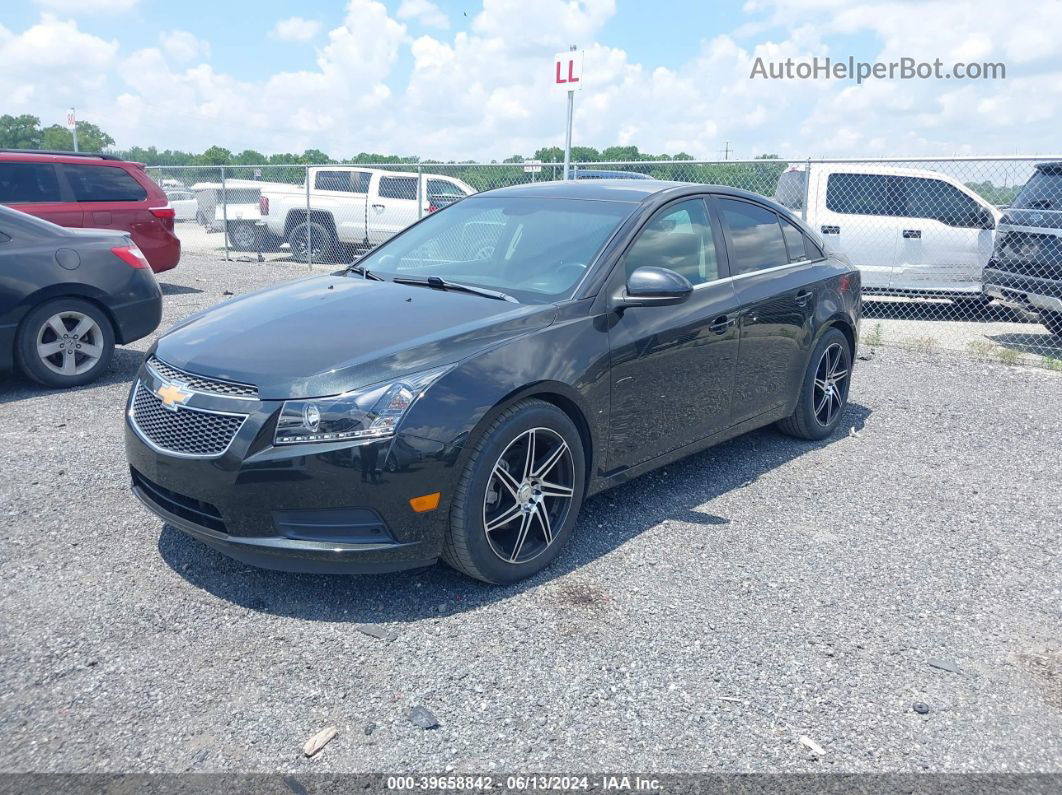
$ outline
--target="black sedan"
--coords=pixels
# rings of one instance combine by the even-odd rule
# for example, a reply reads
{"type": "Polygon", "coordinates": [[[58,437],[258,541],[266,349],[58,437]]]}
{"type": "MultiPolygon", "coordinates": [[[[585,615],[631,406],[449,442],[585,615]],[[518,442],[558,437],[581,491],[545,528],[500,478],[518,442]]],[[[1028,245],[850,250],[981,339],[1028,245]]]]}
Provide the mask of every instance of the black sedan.
{"type": "Polygon", "coordinates": [[[17,366],[29,377],[46,386],[59,388],[81,385],[93,380],[106,370],[116,343],[129,343],[154,331],[160,323],[162,307],[161,291],[142,252],[123,231],[67,228],[0,206],[0,372],[17,366]]]}
{"type": "Polygon", "coordinates": [[[390,571],[428,565],[440,559],[480,580],[506,584],[537,572],[557,557],[587,496],[751,429],[773,423],[790,435],[819,440],[835,430],[847,401],[861,307],[859,273],[825,252],[813,233],[787,210],[763,197],[727,188],[637,180],[526,184],[472,196],[426,217],[346,270],[249,294],[185,320],[161,337],[135,381],[127,406],[126,444],[135,495],[166,522],[231,556],[255,565],[286,570],[336,572],[390,571]]]}

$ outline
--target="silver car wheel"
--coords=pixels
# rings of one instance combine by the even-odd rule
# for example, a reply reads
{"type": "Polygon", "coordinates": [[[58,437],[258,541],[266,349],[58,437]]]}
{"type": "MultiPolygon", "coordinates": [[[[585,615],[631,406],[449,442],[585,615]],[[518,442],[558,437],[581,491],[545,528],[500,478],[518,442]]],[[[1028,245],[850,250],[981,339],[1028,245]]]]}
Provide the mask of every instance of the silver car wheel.
{"type": "Polygon", "coordinates": [[[50,370],[58,375],[70,377],[83,374],[93,369],[103,355],[105,342],[101,328],[90,316],[77,311],[64,311],[51,316],[38,330],[36,341],[36,351],[42,363],[50,370]]]}
{"type": "Polygon", "coordinates": [[[549,428],[537,427],[523,432],[512,441],[500,455],[489,477],[483,503],[483,526],[490,549],[502,560],[511,564],[523,564],[541,555],[554,541],[567,518],[574,497],[575,481],[574,461],[569,446],[559,433],[549,428]]]}

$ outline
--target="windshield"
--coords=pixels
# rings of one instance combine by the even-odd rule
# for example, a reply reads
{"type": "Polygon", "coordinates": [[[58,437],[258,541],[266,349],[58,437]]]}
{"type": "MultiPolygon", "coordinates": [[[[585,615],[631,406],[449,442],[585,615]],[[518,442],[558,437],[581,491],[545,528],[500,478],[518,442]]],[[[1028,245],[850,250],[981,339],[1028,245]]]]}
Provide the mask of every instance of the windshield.
{"type": "Polygon", "coordinates": [[[1012,206],[1017,209],[1039,209],[1062,210],[1062,170],[1053,170],[1049,171],[1037,170],[1016,197],[1012,206]]]}
{"type": "Polygon", "coordinates": [[[485,196],[465,199],[439,211],[357,262],[383,277],[434,278],[505,292],[524,303],[547,303],[569,297],[606,241],[636,205],[622,202],[485,196]]]}

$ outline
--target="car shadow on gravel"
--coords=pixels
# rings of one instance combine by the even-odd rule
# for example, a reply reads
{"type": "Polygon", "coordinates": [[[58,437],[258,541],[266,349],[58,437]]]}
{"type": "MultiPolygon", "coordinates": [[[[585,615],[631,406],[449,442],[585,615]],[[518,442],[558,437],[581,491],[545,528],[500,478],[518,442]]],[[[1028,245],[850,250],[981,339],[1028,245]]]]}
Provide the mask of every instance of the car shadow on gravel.
{"type": "Polygon", "coordinates": [[[159,285],[163,296],[203,293],[201,289],[189,286],[160,282],[159,285]]]}
{"type": "Polygon", "coordinates": [[[131,384],[137,371],[144,360],[145,355],[143,351],[121,348],[116,348],[109,366],[105,374],[99,378],[83,386],[66,389],[50,389],[27,378],[18,371],[14,371],[0,375],[0,405],[47,394],[58,397],[98,389],[120,383],[131,384]]]}
{"type": "Polygon", "coordinates": [[[747,486],[763,475],[803,455],[835,443],[862,429],[872,410],[857,403],[850,403],[836,432],[830,438],[817,442],[799,441],[770,429],[756,430],[588,499],[570,541],[556,562],[534,577],[510,586],[491,586],[468,578],[441,563],[425,569],[382,575],[319,575],[285,573],[250,567],[224,556],[166,524],[163,528],[157,546],[164,561],[190,584],[244,609],[304,620],[374,624],[395,622],[407,623],[473,609],[503,600],[578,570],[666,520],[710,527],[729,523],[729,518],[702,512],[698,507],[728,492],[747,486]]]}

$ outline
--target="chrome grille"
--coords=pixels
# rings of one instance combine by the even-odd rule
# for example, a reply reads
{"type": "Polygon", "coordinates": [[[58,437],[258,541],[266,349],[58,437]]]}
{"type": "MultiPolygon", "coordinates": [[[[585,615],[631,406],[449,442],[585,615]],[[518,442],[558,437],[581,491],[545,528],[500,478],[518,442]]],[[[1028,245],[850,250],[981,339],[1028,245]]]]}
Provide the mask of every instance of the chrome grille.
{"type": "Polygon", "coordinates": [[[161,377],[169,381],[177,382],[186,386],[193,391],[237,397],[248,397],[255,398],[259,395],[257,388],[253,385],[218,380],[185,372],[169,365],[152,355],[146,364],[161,377]]]}
{"type": "Polygon", "coordinates": [[[218,413],[182,407],[172,410],[165,407],[162,401],[149,389],[138,383],[133,398],[131,416],[134,426],[141,436],[160,450],[181,455],[207,457],[220,455],[225,452],[245,420],[247,415],[218,413]]]}

